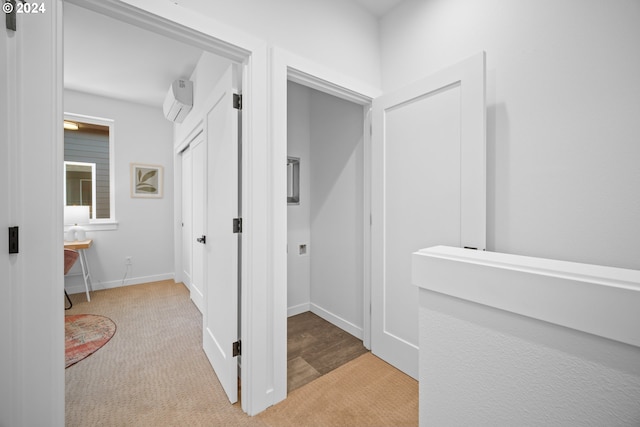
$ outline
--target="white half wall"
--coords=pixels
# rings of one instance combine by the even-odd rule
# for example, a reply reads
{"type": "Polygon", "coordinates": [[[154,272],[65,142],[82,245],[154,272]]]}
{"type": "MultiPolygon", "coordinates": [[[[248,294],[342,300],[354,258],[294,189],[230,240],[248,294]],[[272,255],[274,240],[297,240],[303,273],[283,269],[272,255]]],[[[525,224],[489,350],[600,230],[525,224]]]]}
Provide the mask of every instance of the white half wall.
{"type": "Polygon", "coordinates": [[[637,307],[640,302],[640,271],[446,247],[441,246],[422,250],[412,255],[413,283],[419,286],[420,359],[420,425],[478,425],[630,426],[640,424],[640,334],[637,327],[640,317],[637,307]]]}
{"type": "Polygon", "coordinates": [[[361,339],[363,335],[364,276],[363,265],[363,207],[364,199],[363,181],[364,177],[363,152],[364,112],[361,106],[312,89],[310,98],[311,161],[311,293],[312,311],[361,339]]]}
{"type": "MultiPolygon", "coordinates": [[[[69,90],[64,90],[64,112],[114,119],[115,147],[115,212],[118,225],[116,230],[95,231],[87,232],[87,237],[94,239],[93,247],[86,252],[92,275],[94,290],[174,278],[173,193],[173,175],[172,124],[163,117],[162,109],[69,90]],[[164,196],[160,199],[130,198],[130,163],[141,163],[162,165],[164,169],[164,196]],[[131,256],[133,262],[127,271],[125,256],[131,256]]],[[[84,292],[84,284],[77,264],[65,279],[65,286],[69,293],[84,292]]]]}
{"type": "Polygon", "coordinates": [[[487,58],[487,248],[495,251],[627,268],[640,269],[640,169],[637,164],[640,157],[640,102],[640,48],[640,6],[636,0],[605,2],[597,0],[568,0],[563,2],[530,0],[507,2],[496,0],[428,0],[403,2],[381,20],[381,56],[383,89],[387,91],[400,87],[483,50],[487,58]]]}
{"type": "Polygon", "coordinates": [[[310,310],[311,275],[310,271],[311,263],[311,210],[311,197],[310,172],[312,163],[310,156],[311,132],[310,122],[311,116],[310,110],[311,90],[296,83],[288,82],[287,89],[287,144],[288,156],[300,158],[300,204],[287,206],[287,220],[288,230],[287,243],[288,247],[287,262],[287,298],[288,316],[299,314],[310,310]],[[306,245],[307,254],[300,254],[299,245],[306,245]]]}

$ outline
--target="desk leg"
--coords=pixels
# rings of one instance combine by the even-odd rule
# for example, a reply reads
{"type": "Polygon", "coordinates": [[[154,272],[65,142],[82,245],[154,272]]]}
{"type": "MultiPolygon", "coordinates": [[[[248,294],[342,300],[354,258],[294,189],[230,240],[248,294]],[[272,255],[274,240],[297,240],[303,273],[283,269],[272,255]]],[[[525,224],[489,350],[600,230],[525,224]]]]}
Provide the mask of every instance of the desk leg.
{"type": "Polygon", "coordinates": [[[91,291],[92,289],[91,276],[90,274],[88,262],[86,258],[85,250],[83,249],[78,251],[80,256],[79,255],[82,271],[82,273],[85,285],[87,300],[89,303],[90,299],[89,288],[91,282],[91,291]]]}

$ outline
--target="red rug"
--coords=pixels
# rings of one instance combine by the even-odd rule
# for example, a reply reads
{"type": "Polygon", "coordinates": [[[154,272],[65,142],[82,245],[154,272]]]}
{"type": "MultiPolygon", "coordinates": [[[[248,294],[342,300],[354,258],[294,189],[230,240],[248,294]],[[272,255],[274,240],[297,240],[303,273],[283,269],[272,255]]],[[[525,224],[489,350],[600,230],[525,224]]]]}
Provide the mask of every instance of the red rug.
{"type": "Polygon", "coordinates": [[[78,315],[69,315],[65,316],[65,369],[94,353],[108,342],[114,336],[116,329],[116,325],[112,320],[106,317],[102,316],[87,314],[82,314],[78,315]]]}

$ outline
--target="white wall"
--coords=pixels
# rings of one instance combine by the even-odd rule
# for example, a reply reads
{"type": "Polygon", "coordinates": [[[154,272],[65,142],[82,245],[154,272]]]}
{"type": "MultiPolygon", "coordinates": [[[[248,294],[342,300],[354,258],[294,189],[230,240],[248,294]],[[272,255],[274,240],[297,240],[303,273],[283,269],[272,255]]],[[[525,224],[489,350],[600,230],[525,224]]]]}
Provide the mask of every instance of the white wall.
{"type": "MultiPolygon", "coordinates": [[[[173,190],[172,124],[163,117],[161,109],[73,91],[64,90],[64,108],[66,112],[113,119],[115,138],[115,212],[118,225],[117,230],[87,232],[87,236],[94,239],[94,246],[86,252],[93,277],[94,289],[108,288],[121,286],[126,269],[124,256],[132,256],[133,263],[128,272],[124,285],[174,278],[173,190]],[[129,170],[131,162],[162,165],[164,169],[164,194],[162,199],[151,199],[131,198],[129,170]]],[[[66,277],[66,288],[72,292],[84,292],[84,285],[81,276],[66,277]]],[[[75,265],[70,275],[79,268],[75,265]]]]}
{"type": "Polygon", "coordinates": [[[489,250],[629,268],[640,269],[640,191],[640,143],[640,102],[640,44],[640,4],[635,0],[604,2],[597,0],[568,0],[563,2],[530,0],[507,2],[496,0],[406,0],[381,20],[381,46],[383,89],[392,90],[482,50],[487,52],[487,76],[488,127],[487,144],[488,203],[487,246],[489,250]]]}
{"type": "Polygon", "coordinates": [[[311,299],[313,311],[362,339],[363,335],[363,146],[364,114],[362,106],[313,90],[310,99],[311,129],[311,241],[312,245],[311,268],[311,299]]]}
{"type": "Polygon", "coordinates": [[[311,296],[311,263],[310,259],[312,254],[311,239],[311,196],[310,173],[312,165],[310,155],[311,133],[310,121],[311,117],[310,108],[311,90],[303,86],[288,81],[287,91],[287,142],[288,156],[300,158],[300,205],[288,205],[287,210],[288,233],[287,280],[287,297],[288,317],[297,314],[310,310],[311,296]],[[307,252],[304,256],[299,254],[299,247],[302,243],[307,245],[307,252]]]}
{"type": "Polygon", "coordinates": [[[239,2],[232,2],[221,0],[179,0],[179,6],[191,9],[264,40],[270,44],[278,46],[347,75],[361,80],[375,87],[380,86],[380,62],[377,19],[354,2],[341,0],[276,0],[272,1],[254,0],[239,2]]]}

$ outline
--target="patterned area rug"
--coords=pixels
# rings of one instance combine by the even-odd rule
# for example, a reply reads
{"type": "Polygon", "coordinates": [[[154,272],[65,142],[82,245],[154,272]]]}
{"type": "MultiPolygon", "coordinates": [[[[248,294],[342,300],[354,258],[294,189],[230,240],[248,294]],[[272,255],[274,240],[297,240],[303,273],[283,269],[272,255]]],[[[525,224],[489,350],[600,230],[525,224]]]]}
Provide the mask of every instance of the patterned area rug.
{"type": "Polygon", "coordinates": [[[116,324],[110,319],[103,316],[87,314],[81,314],[79,315],[69,315],[65,316],[65,368],[71,366],[95,352],[107,343],[114,336],[116,329],[116,324]]]}

